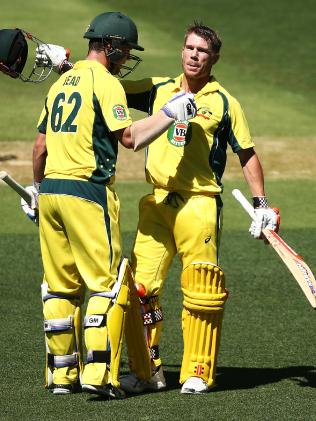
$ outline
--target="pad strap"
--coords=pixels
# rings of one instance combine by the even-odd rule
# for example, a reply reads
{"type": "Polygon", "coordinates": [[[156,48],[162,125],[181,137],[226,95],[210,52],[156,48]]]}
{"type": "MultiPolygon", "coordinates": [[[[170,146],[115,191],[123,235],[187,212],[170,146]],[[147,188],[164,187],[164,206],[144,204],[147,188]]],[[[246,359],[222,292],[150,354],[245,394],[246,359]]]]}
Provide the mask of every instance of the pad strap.
{"type": "Polygon", "coordinates": [[[159,359],[160,357],[159,350],[159,346],[157,345],[153,345],[155,346],[150,347],[149,352],[150,350],[150,355],[151,359],[159,359]]]}
{"type": "Polygon", "coordinates": [[[161,307],[148,312],[147,312],[143,314],[143,321],[144,325],[149,325],[154,324],[158,322],[163,320],[163,314],[162,309],[161,307]]]}
{"type": "Polygon", "coordinates": [[[90,297],[98,296],[106,298],[115,299],[117,294],[116,292],[111,291],[107,291],[105,292],[98,292],[92,293],[91,292],[90,297]]]}
{"type": "Polygon", "coordinates": [[[109,351],[98,351],[88,350],[87,353],[87,363],[96,363],[94,362],[101,363],[105,363],[110,364],[111,358],[111,352],[109,351]]]}
{"type": "Polygon", "coordinates": [[[84,321],[84,328],[97,327],[102,327],[107,325],[107,315],[105,314],[91,314],[93,315],[89,315],[85,316],[84,321]]]}
{"type": "Polygon", "coordinates": [[[44,320],[44,331],[47,332],[57,332],[71,330],[73,327],[73,316],[69,316],[68,318],[64,318],[52,319],[44,320]]]}
{"type": "Polygon", "coordinates": [[[48,292],[48,285],[46,281],[41,284],[41,291],[42,301],[44,302],[50,299],[55,299],[53,298],[59,299],[76,300],[80,300],[80,296],[74,295],[68,295],[57,293],[52,293],[48,292]]]}
{"type": "Polygon", "coordinates": [[[43,302],[48,301],[46,300],[56,298],[60,299],[75,300],[80,300],[80,297],[75,295],[65,295],[53,294],[49,293],[42,297],[43,302]]]}
{"type": "Polygon", "coordinates": [[[47,362],[48,366],[58,368],[68,367],[75,366],[78,364],[78,356],[76,353],[72,354],[64,355],[56,355],[49,353],[47,355],[47,362]]]}

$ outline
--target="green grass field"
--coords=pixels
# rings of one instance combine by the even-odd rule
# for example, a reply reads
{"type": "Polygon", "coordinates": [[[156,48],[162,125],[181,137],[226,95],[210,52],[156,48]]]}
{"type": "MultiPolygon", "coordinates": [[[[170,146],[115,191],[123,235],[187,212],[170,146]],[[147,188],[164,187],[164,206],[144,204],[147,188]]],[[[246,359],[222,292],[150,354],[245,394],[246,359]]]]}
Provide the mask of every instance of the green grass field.
{"type": "MultiPolygon", "coordinates": [[[[296,1],[289,3],[285,0],[267,0],[263,3],[246,0],[237,5],[233,0],[198,0],[193,3],[176,0],[169,2],[158,0],[154,2],[121,0],[120,4],[111,0],[104,3],[98,0],[72,0],[41,4],[35,0],[30,0],[26,3],[21,0],[14,0],[1,5],[0,27],[22,27],[48,42],[65,45],[71,49],[73,61],[83,58],[87,49],[87,42],[82,37],[86,27],[94,16],[105,11],[119,10],[131,15],[139,27],[139,41],[145,48],[143,62],[131,77],[140,78],[147,76],[174,76],[181,72],[180,57],[184,29],[194,20],[201,20],[217,29],[223,41],[222,56],[214,71],[218,78],[232,94],[237,96],[245,109],[253,134],[257,136],[315,137],[314,117],[316,113],[315,90],[315,59],[313,54],[315,34],[314,18],[316,7],[312,0],[305,0],[303,5],[296,1]]],[[[0,131],[2,140],[33,140],[36,124],[48,88],[55,76],[49,81],[39,86],[28,86],[0,74],[0,90],[2,98],[0,131]]]]}
{"type": "MultiPolygon", "coordinates": [[[[0,186],[0,311],[2,322],[0,337],[0,387],[1,393],[0,420],[8,421],[25,420],[68,421],[76,419],[87,420],[221,420],[225,421],[316,420],[316,358],[315,335],[316,317],[296,282],[273,250],[261,242],[253,240],[248,233],[249,218],[231,196],[231,190],[236,187],[248,192],[243,182],[226,180],[224,196],[224,227],[221,251],[221,265],[225,273],[230,296],[226,306],[216,386],[207,396],[186,396],[180,394],[178,381],[182,351],[180,320],[181,314],[180,265],[176,258],[168,275],[162,300],[165,318],[161,349],[168,386],[168,391],[110,402],[80,394],[64,397],[53,396],[44,389],[44,339],[40,290],[42,271],[37,228],[28,221],[20,209],[18,197],[7,187],[0,186]]],[[[198,0],[193,3],[178,0],[149,2],[143,0],[99,1],[74,0],[47,2],[13,0],[1,5],[0,27],[22,27],[46,41],[71,47],[73,61],[83,57],[86,51],[86,41],[81,38],[87,25],[94,16],[104,11],[118,10],[131,15],[139,27],[139,40],[146,50],[142,55],[144,62],[131,77],[136,78],[152,75],[177,75],[180,71],[180,53],[184,28],[196,19],[212,26],[220,33],[223,41],[222,57],[215,69],[215,74],[228,90],[241,101],[254,135],[271,138],[275,141],[287,139],[289,148],[299,148],[300,138],[316,141],[315,58],[313,53],[316,31],[314,23],[316,4],[310,0],[295,2],[267,0],[263,2],[223,0],[198,0]]],[[[271,204],[279,206],[282,215],[281,236],[302,256],[316,273],[316,198],[316,184],[314,179],[267,180],[266,184],[271,204]]],[[[0,157],[1,142],[19,140],[32,141],[36,133],[36,124],[47,90],[55,75],[46,83],[36,86],[24,84],[0,74],[1,115],[0,120],[0,157]]],[[[117,184],[117,188],[122,204],[122,231],[124,255],[130,254],[137,222],[137,204],[140,197],[150,189],[145,183],[131,181],[117,184]]],[[[121,371],[127,371],[127,359],[124,351],[121,371]]]]}
{"type": "MultiPolygon", "coordinates": [[[[37,228],[25,218],[19,208],[17,196],[7,188],[1,188],[0,262],[1,312],[2,317],[0,383],[1,394],[0,420],[72,420],[77,418],[89,420],[109,419],[114,420],[205,420],[313,420],[316,412],[315,394],[316,382],[315,315],[295,281],[272,249],[260,242],[251,239],[247,231],[249,224],[248,217],[230,195],[231,189],[237,186],[245,191],[244,183],[226,182],[225,217],[221,263],[226,275],[230,296],[226,306],[221,347],[218,364],[217,387],[207,396],[186,396],[180,394],[178,381],[182,349],[180,324],[181,294],[179,283],[180,266],[176,259],[170,271],[162,299],[165,316],[165,322],[161,348],[169,390],[160,393],[131,397],[123,401],[110,402],[80,394],[68,397],[55,397],[43,388],[44,345],[41,310],[40,287],[42,273],[37,228]]],[[[312,217],[313,205],[309,202],[299,207],[296,192],[299,187],[303,197],[316,195],[316,185],[312,180],[301,185],[285,182],[269,182],[268,187],[272,198],[278,198],[284,221],[281,236],[300,253],[315,272],[316,222],[312,217]]],[[[130,254],[137,218],[137,199],[149,189],[144,183],[123,183],[116,186],[122,202],[122,231],[125,255],[130,254]]],[[[121,370],[127,370],[127,361],[124,353],[121,370]]]]}

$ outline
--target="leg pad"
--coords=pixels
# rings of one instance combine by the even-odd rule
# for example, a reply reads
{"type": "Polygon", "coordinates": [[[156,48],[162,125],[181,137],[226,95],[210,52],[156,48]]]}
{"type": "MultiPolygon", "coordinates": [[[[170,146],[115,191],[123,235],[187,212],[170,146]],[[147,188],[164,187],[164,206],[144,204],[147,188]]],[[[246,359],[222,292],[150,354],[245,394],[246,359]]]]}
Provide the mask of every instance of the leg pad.
{"type": "Polygon", "coordinates": [[[182,323],[184,347],[183,359],[180,376],[180,383],[184,383],[189,377],[200,377],[204,379],[210,388],[214,383],[217,357],[219,347],[224,306],[228,295],[224,285],[224,274],[220,268],[210,263],[195,263],[190,265],[183,271],[181,279],[181,285],[184,296],[182,318],[182,323]]]}

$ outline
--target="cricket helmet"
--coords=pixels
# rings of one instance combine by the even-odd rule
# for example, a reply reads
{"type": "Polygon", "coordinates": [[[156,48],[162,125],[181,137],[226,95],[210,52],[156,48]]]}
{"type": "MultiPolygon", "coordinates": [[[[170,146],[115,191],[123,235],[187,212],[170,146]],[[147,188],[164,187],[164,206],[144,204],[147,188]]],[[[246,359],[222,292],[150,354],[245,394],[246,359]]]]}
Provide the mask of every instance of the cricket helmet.
{"type": "MultiPolygon", "coordinates": [[[[117,63],[125,57],[125,53],[122,52],[121,47],[125,45],[135,50],[144,51],[144,48],[138,44],[138,32],[135,23],[127,16],[119,12],[105,12],[95,17],[90,24],[84,34],[84,38],[91,40],[101,40],[108,51],[107,56],[112,63],[117,63]],[[108,47],[110,44],[110,50],[108,47]]],[[[121,68],[128,70],[124,75],[120,74],[119,77],[124,77],[132,71],[134,70],[141,60],[138,56],[129,54],[128,60],[132,60],[136,61],[133,67],[122,65],[121,68]]]]}
{"type": "Polygon", "coordinates": [[[24,36],[22,32],[18,29],[0,29],[0,65],[1,71],[5,73],[14,78],[18,78],[20,73],[22,72],[26,62],[28,53],[28,46],[24,36]]]}
{"type": "Polygon", "coordinates": [[[134,22],[127,16],[119,12],[107,12],[101,14],[94,18],[88,27],[84,35],[84,38],[91,39],[115,38],[120,39],[122,44],[126,44],[135,49],[140,51],[144,51],[144,48],[138,45],[138,33],[137,28],[134,22]]]}
{"type": "Polygon", "coordinates": [[[53,67],[52,64],[38,66],[35,58],[31,66],[32,66],[27,77],[23,72],[26,65],[29,54],[28,41],[33,42],[38,46],[44,43],[32,35],[22,29],[16,28],[14,29],[0,29],[0,71],[8,75],[13,78],[19,78],[24,82],[38,83],[43,81],[48,77],[51,72],[53,67]]]}

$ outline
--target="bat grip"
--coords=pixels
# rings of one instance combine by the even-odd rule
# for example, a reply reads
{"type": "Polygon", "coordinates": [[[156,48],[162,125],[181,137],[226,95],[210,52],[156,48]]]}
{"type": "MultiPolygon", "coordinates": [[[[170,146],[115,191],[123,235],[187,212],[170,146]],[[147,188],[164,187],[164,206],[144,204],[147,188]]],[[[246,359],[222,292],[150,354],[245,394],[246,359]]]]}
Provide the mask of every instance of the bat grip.
{"type": "Polygon", "coordinates": [[[246,198],[240,190],[236,189],[235,188],[232,192],[232,194],[235,198],[241,205],[244,209],[254,221],[256,218],[255,212],[253,207],[246,198]]]}

